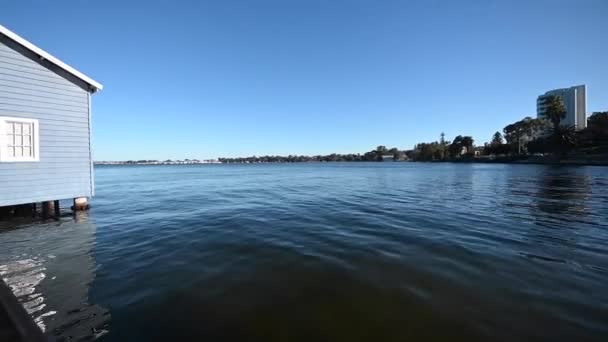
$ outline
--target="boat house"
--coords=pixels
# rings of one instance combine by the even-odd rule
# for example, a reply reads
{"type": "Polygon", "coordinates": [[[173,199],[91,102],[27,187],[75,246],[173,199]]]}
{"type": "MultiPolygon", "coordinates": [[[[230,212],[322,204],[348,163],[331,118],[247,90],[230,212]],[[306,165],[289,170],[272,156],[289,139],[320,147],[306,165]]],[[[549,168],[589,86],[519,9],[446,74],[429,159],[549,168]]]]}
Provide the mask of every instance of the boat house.
{"type": "Polygon", "coordinates": [[[87,199],[94,195],[93,163],[91,149],[91,95],[102,89],[102,85],[56,58],[4,27],[0,25],[0,215],[27,206],[35,208],[41,202],[43,211],[59,212],[59,200],[74,199],[74,209],[88,208],[87,199]]]}

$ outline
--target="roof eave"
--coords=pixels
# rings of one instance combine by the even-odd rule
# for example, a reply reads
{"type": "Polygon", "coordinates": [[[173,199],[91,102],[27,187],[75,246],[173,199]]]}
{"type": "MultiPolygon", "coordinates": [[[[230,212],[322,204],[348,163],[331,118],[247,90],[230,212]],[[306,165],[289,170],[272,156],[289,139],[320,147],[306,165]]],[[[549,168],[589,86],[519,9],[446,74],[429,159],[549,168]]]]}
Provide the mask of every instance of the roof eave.
{"type": "Polygon", "coordinates": [[[48,61],[76,77],[89,85],[91,94],[96,92],[103,89],[103,85],[90,78],[72,67],[66,64],[60,60],[26,40],[10,30],[0,24],[0,33],[6,36],[12,40],[38,55],[40,57],[48,61]]]}

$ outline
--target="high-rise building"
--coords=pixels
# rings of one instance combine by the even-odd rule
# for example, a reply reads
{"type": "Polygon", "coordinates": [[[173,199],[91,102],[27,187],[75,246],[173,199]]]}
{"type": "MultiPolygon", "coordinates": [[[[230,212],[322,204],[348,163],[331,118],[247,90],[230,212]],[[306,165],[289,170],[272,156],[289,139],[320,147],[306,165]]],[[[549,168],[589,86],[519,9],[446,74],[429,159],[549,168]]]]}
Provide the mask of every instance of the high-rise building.
{"type": "Polygon", "coordinates": [[[585,84],[568,88],[558,89],[548,91],[544,94],[539,96],[537,100],[537,117],[540,118],[545,116],[546,109],[544,105],[544,101],[547,96],[560,96],[563,102],[566,110],[566,117],[561,122],[562,125],[574,126],[578,130],[586,128],[587,124],[586,103],[587,102],[586,89],[585,84]]]}

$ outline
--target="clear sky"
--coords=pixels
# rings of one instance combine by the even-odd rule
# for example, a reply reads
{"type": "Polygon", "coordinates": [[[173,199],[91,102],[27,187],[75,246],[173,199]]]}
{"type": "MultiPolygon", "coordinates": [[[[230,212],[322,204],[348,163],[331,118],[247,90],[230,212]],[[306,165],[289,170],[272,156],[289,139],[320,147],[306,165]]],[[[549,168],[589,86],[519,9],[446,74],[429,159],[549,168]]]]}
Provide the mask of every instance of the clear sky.
{"type": "Polygon", "coordinates": [[[442,130],[449,139],[458,134],[473,135],[478,145],[488,140],[494,132],[525,116],[535,116],[536,96],[550,89],[580,84],[588,85],[588,112],[608,110],[608,0],[503,1],[346,1],[334,0],[100,1],[0,0],[0,23],[103,84],[105,89],[93,97],[95,160],[206,158],[275,154],[363,153],[380,144],[409,150],[416,142],[437,140],[442,130]]]}

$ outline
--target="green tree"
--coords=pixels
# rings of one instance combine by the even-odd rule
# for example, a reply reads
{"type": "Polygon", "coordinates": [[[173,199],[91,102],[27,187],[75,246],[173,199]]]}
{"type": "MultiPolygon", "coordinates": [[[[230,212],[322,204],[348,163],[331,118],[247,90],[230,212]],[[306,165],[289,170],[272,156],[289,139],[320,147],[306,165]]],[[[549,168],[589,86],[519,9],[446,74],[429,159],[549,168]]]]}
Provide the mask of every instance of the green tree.
{"type": "Polygon", "coordinates": [[[462,138],[462,145],[467,148],[467,152],[471,152],[470,151],[472,148],[474,143],[474,139],[470,136],[466,136],[462,138]]]}
{"type": "Polygon", "coordinates": [[[516,153],[520,154],[524,151],[526,151],[527,143],[539,136],[542,131],[548,128],[548,122],[544,119],[540,118],[534,119],[530,117],[525,117],[525,118],[512,124],[506,126],[503,130],[505,140],[515,149],[516,153]]]}
{"type": "Polygon", "coordinates": [[[608,111],[604,112],[596,112],[592,114],[589,118],[588,123],[588,130],[590,131],[593,143],[596,145],[608,145],[608,111]]]}
{"type": "Polygon", "coordinates": [[[494,146],[502,145],[503,143],[503,138],[501,133],[497,131],[498,132],[495,132],[492,138],[491,145],[496,145],[494,146]]]}
{"type": "Polygon", "coordinates": [[[489,154],[495,154],[497,155],[510,153],[509,152],[511,148],[510,144],[505,144],[503,138],[502,134],[500,132],[496,132],[492,137],[490,144],[486,144],[484,147],[484,154],[488,155],[489,154]]]}
{"type": "Polygon", "coordinates": [[[423,161],[428,161],[433,160],[433,157],[434,153],[432,145],[427,143],[421,143],[419,147],[419,159],[423,161]]]}
{"type": "Polygon", "coordinates": [[[363,160],[368,161],[377,161],[379,157],[379,156],[375,150],[374,151],[370,151],[365,153],[363,156],[363,160]]]}
{"type": "Polygon", "coordinates": [[[376,148],[376,152],[381,155],[384,154],[386,154],[388,151],[386,147],[386,146],[381,145],[376,148]]]}
{"type": "Polygon", "coordinates": [[[448,150],[450,157],[454,158],[460,155],[462,150],[463,144],[462,145],[463,138],[461,135],[457,135],[454,139],[450,145],[448,146],[448,150]]]}
{"type": "Polygon", "coordinates": [[[503,131],[505,140],[510,144],[514,145],[518,144],[519,141],[521,137],[522,132],[522,121],[518,121],[516,122],[508,125],[504,127],[503,131]]]}
{"type": "Polygon", "coordinates": [[[588,118],[589,127],[602,129],[608,131],[608,111],[604,111],[606,112],[595,112],[588,118]]]}

